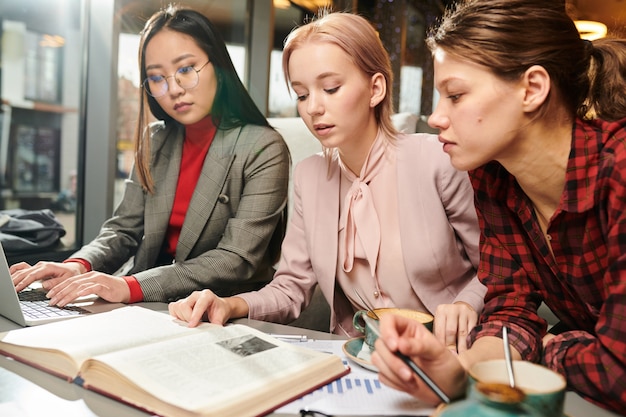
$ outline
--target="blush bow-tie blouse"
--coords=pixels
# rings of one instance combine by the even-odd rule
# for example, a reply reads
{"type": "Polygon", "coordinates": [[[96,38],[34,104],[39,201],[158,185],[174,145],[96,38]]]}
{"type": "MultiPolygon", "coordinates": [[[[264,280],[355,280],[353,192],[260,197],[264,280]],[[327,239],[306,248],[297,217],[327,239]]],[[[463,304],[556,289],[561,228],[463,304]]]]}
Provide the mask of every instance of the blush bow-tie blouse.
{"type": "MultiPolygon", "coordinates": [[[[339,267],[337,271],[337,279],[343,288],[356,287],[363,298],[374,308],[392,307],[409,307],[423,311],[427,311],[419,297],[412,289],[404,267],[404,261],[400,243],[400,227],[397,192],[397,158],[392,143],[387,141],[380,132],[372,146],[358,177],[339,160],[338,163],[341,170],[340,200],[341,204],[341,214],[339,222],[339,267]],[[396,305],[393,300],[403,299],[408,305],[396,305]]],[[[344,293],[356,309],[363,308],[362,303],[351,290],[344,293]]]]}

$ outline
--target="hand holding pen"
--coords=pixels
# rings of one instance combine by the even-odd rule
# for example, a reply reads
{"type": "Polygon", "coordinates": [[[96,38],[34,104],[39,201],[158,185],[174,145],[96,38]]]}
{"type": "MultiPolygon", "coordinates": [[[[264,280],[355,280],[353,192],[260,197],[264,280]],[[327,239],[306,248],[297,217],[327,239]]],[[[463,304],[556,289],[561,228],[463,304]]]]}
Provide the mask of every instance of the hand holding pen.
{"type": "Polygon", "coordinates": [[[372,355],[372,363],[379,371],[379,380],[386,385],[414,396],[428,404],[436,404],[462,396],[466,392],[468,375],[459,357],[444,346],[423,324],[405,317],[389,314],[382,317],[380,321],[382,329],[380,340],[376,340],[376,348],[372,355]],[[400,350],[409,358],[418,357],[420,362],[414,363],[433,384],[433,388],[409,365],[396,352],[400,350]],[[435,387],[439,387],[439,393],[435,387]]]}
{"type": "MultiPolygon", "coordinates": [[[[450,403],[450,399],[432,379],[413,361],[409,357],[398,351],[393,353],[400,358],[439,398],[443,403],[450,403]]],[[[370,329],[372,331],[380,338],[379,321],[371,318],[367,315],[363,315],[363,318],[370,329]]]]}

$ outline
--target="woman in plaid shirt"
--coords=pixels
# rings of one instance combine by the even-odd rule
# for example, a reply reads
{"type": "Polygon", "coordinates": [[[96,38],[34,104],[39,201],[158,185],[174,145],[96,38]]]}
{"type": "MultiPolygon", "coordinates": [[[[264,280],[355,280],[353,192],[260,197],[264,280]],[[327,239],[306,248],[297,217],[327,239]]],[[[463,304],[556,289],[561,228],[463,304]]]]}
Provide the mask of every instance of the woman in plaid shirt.
{"type": "Polygon", "coordinates": [[[457,356],[436,341],[426,329],[400,318],[383,317],[381,340],[377,343],[373,363],[381,370],[381,381],[434,403],[439,399],[391,352],[398,350],[412,357],[452,398],[464,394],[469,366],[479,361],[504,357],[501,338],[503,325],[507,325],[514,358],[538,362],[565,376],[569,388],[602,407],[626,414],[626,39],[583,41],[559,0],[471,0],[446,13],[440,26],[429,35],[428,44],[434,56],[435,84],[442,97],[428,123],[440,129],[440,139],[455,168],[470,171],[481,230],[479,277],[488,289],[481,318],[469,337],[473,347],[457,356]],[[543,300],[561,322],[547,333],[547,323],[536,313],[543,300]]]}

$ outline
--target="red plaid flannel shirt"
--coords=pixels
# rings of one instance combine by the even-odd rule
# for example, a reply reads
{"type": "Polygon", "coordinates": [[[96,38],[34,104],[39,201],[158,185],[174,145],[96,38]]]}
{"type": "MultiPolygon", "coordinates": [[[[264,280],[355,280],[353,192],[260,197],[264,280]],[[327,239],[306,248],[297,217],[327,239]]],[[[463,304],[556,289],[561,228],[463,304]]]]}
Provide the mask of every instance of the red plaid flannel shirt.
{"type": "Polygon", "coordinates": [[[488,289],[480,323],[472,332],[472,340],[484,336],[501,336],[502,325],[506,323],[510,330],[510,341],[527,361],[538,361],[565,376],[570,389],[598,405],[626,414],[626,119],[612,123],[599,121],[575,123],[564,192],[548,229],[554,257],[550,253],[531,204],[513,177],[496,161],[470,172],[475,192],[475,198],[481,230],[481,257],[478,276],[488,289]],[[546,331],[546,322],[537,315],[537,309],[543,300],[567,328],[542,348],[542,339],[546,331]]]}

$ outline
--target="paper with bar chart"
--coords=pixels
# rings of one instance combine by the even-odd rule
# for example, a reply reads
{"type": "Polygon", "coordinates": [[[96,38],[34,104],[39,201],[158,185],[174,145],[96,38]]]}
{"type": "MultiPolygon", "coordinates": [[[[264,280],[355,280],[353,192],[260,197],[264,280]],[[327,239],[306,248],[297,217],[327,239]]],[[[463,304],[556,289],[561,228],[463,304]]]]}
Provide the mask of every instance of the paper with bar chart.
{"type": "Polygon", "coordinates": [[[292,342],[312,349],[336,354],[342,357],[346,364],[351,367],[351,372],[343,377],[286,405],[275,412],[277,413],[298,414],[301,409],[313,410],[336,416],[431,416],[434,412],[434,408],[426,405],[410,395],[393,389],[382,384],[377,377],[377,373],[364,368],[348,360],[342,349],[344,340],[308,340],[304,342],[292,342]]]}

